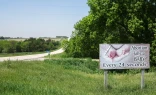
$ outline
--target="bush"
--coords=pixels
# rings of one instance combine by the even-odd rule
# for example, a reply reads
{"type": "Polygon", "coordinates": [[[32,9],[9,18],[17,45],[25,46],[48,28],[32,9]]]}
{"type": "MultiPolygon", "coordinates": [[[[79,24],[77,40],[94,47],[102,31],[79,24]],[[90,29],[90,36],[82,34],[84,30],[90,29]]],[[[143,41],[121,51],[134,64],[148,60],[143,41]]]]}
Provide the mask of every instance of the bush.
{"type": "Polygon", "coordinates": [[[151,58],[150,62],[152,66],[156,66],[156,36],[155,34],[155,39],[152,43],[151,49],[150,52],[150,58],[151,58]]]}
{"type": "Polygon", "coordinates": [[[103,73],[102,70],[99,70],[99,62],[93,61],[90,59],[79,59],[71,58],[67,58],[65,59],[57,59],[45,60],[46,63],[55,64],[62,65],[64,68],[69,69],[74,69],[82,71],[88,73],[103,73]]]}
{"type": "Polygon", "coordinates": [[[4,47],[0,46],[0,53],[2,53],[3,48],[4,47]]]}
{"type": "Polygon", "coordinates": [[[13,41],[1,40],[0,43],[0,53],[7,53],[22,52],[36,52],[40,51],[53,50],[59,48],[60,44],[58,41],[49,40],[51,39],[45,41],[44,39],[42,39],[30,38],[24,41],[13,41]]]}

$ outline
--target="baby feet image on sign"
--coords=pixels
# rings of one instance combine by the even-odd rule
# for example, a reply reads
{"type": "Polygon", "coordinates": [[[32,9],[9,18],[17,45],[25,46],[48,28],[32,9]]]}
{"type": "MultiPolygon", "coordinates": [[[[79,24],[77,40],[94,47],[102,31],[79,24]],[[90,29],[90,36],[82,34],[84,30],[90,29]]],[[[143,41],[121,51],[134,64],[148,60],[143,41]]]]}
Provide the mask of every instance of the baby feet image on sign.
{"type": "Polygon", "coordinates": [[[134,68],[132,67],[137,68],[137,67],[144,68],[148,68],[149,66],[149,44],[100,44],[100,68],[102,69],[106,68],[107,69],[121,69],[134,68]]]}
{"type": "Polygon", "coordinates": [[[129,54],[130,50],[130,46],[128,45],[122,45],[124,44],[116,45],[111,45],[111,43],[107,51],[106,50],[106,54],[103,54],[103,58],[105,58],[105,59],[110,61],[111,62],[116,62],[121,60],[129,54]]]}

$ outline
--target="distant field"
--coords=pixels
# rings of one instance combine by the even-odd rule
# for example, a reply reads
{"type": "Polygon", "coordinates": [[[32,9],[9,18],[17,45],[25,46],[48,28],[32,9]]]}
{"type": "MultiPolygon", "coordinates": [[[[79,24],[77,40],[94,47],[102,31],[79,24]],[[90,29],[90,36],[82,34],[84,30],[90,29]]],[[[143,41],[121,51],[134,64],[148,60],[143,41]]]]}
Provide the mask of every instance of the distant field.
{"type": "Polygon", "coordinates": [[[48,60],[43,62],[37,61],[32,61],[26,62],[20,61],[14,62],[8,61],[0,63],[0,95],[155,95],[156,93],[156,80],[156,72],[153,72],[145,73],[145,82],[146,86],[142,91],[140,88],[140,73],[136,74],[126,74],[110,73],[108,77],[109,81],[109,87],[108,89],[104,89],[103,82],[103,72],[99,71],[95,69],[98,65],[98,63],[87,60],[79,61],[80,60],[71,59],[65,60],[67,59],[61,59],[57,60],[48,60]]]}
{"type": "MultiPolygon", "coordinates": [[[[18,41],[23,41],[29,38],[23,38],[17,39],[13,38],[11,39],[5,39],[9,41],[11,40],[18,41]]],[[[51,39],[51,40],[60,41],[65,38],[50,38],[51,39]]],[[[49,38],[45,38],[44,39],[44,40],[48,40],[49,38]]]]}
{"type": "Polygon", "coordinates": [[[22,39],[7,39],[5,40],[12,41],[10,40],[17,41],[23,41],[27,39],[24,38],[22,39]]]}

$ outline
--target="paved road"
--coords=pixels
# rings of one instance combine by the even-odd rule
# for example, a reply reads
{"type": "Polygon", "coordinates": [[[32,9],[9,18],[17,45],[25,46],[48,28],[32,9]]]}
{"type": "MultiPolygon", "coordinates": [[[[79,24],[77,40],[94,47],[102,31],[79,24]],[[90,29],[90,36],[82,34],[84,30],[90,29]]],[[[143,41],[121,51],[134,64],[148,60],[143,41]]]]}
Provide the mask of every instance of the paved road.
{"type": "MultiPolygon", "coordinates": [[[[43,57],[48,55],[48,53],[42,53],[44,54],[40,54],[28,55],[19,56],[5,57],[0,57],[0,61],[11,60],[11,61],[22,60],[44,60],[44,58],[43,57]]],[[[62,49],[58,49],[60,50],[57,50],[53,52],[49,53],[52,55],[61,53],[65,50],[62,49]]]]}

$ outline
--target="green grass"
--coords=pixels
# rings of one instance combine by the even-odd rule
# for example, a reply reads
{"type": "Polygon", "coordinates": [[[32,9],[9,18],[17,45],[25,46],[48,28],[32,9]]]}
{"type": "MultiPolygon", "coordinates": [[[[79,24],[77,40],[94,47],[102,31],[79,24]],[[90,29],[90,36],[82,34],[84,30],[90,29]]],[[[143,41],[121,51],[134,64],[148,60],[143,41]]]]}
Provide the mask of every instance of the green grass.
{"type": "Polygon", "coordinates": [[[47,53],[45,52],[21,52],[17,53],[0,53],[0,57],[5,57],[14,56],[18,56],[27,55],[38,54],[47,53]]]}
{"type": "MultiPolygon", "coordinates": [[[[54,55],[50,55],[50,57],[50,58],[54,59],[52,58],[69,58],[69,56],[65,53],[67,52],[63,52],[63,53],[56,54],[54,55]]],[[[45,56],[45,58],[49,58],[49,57],[49,56],[45,56]]]]}
{"type": "Polygon", "coordinates": [[[99,70],[97,69],[98,65],[98,62],[94,62],[88,59],[89,60],[67,59],[55,59],[51,60],[45,60],[44,62],[38,61],[14,61],[16,62],[9,61],[1,62],[0,65],[0,95],[155,95],[156,93],[156,80],[156,72],[153,72],[145,73],[145,82],[146,86],[142,91],[140,88],[140,73],[134,74],[128,73],[130,74],[109,73],[108,80],[109,78],[109,87],[108,89],[104,89],[103,84],[103,70],[99,70]]]}

